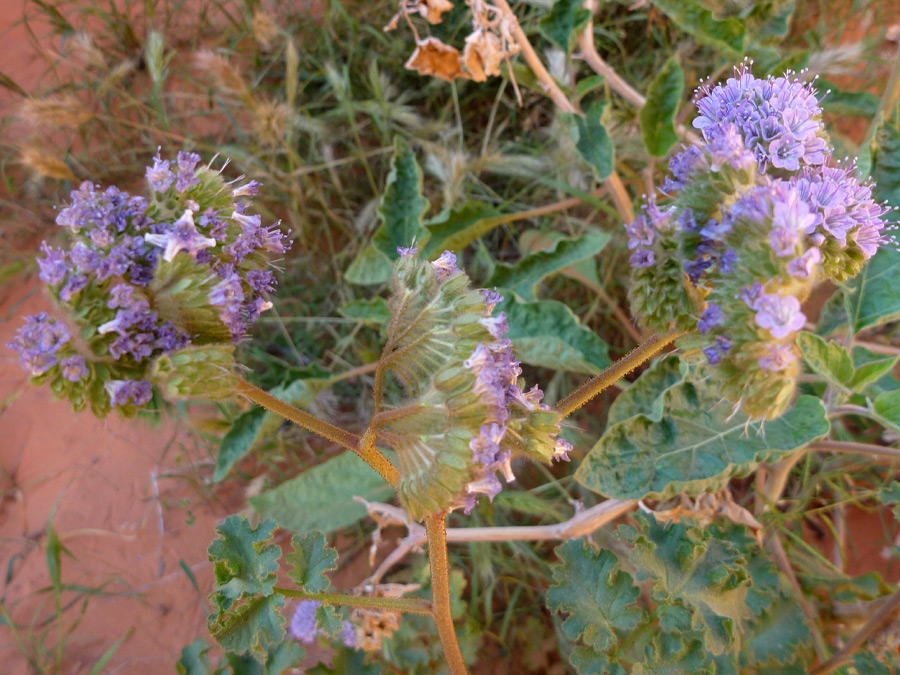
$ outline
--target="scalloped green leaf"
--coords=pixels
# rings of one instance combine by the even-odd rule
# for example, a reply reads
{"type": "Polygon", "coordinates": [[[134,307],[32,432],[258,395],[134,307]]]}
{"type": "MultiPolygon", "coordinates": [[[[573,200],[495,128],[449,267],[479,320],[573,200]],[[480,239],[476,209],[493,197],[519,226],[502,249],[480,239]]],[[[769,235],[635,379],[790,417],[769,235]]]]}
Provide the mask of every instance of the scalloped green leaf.
{"type": "Polygon", "coordinates": [[[372,244],[367,244],[357,255],[345,271],[344,278],[348,283],[359,285],[373,285],[386,283],[390,278],[392,268],[390,259],[372,244]]]}
{"type": "Polygon", "coordinates": [[[559,46],[568,54],[577,36],[584,28],[591,17],[591,11],[584,8],[581,0],[555,0],[550,12],[539,23],[539,29],[542,35],[559,46]]]}
{"type": "Polygon", "coordinates": [[[211,648],[203,638],[198,638],[183,648],[182,648],[179,659],[175,666],[176,672],[180,675],[212,675],[213,671],[207,654],[211,648]]]}
{"type": "Polygon", "coordinates": [[[718,21],[709,10],[696,0],[652,0],[654,5],[664,13],[680,28],[691,35],[700,43],[711,47],[730,59],[737,59],[743,54],[745,42],[745,29],[741,21],[732,17],[718,21]]]}
{"type": "Polygon", "coordinates": [[[562,238],[549,249],[535,252],[524,256],[514,265],[498,263],[493,274],[486,284],[487,287],[501,287],[511,289],[525,301],[533,301],[538,286],[542,280],[548,276],[561,271],[583,260],[591,258],[599,253],[606,245],[611,237],[607,234],[600,232],[588,232],[576,238],[562,238]]]}
{"type": "Polygon", "coordinates": [[[878,498],[885,506],[891,506],[896,517],[900,517],[900,482],[893,481],[890,485],[882,488],[878,494],[878,498]]]}
{"type": "Polygon", "coordinates": [[[591,166],[598,181],[604,180],[610,176],[614,167],[614,147],[611,139],[602,121],[602,117],[607,101],[597,101],[590,106],[583,116],[571,112],[562,116],[569,124],[571,137],[580,156],[591,166]]]}
{"type": "Polygon", "coordinates": [[[678,140],[674,119],[680,102],[684,87],[684,74],[678,61],[670,57],[651,81],[647,91],[646,102],[639,112],[640,126],[644,145],[651,156],[664,157],[678,140]]]}
{"type": "Polygon", "coordinates": [[[290,567],[288,574],[289,578],[293,581],[304,591],[314,593],[323,591],[330,587],[330,580],[325,574],[336,569],[338,555],[336,550],[327,546],[324,533],[316,531],[301,535],[294,535],[291,541],[292,551],[286,555],[286,561],[290,567]]]}
{"type": "Polygon", "coordinates": [[[249,654],[260,663],[264,663],[268,654],[268,646],[281,642],[286,635],[285,626],[286,621],[280,610],[284,605],[284,598],[279,595],[252,596],[245,603],[226,613],[209,617],[208,629],[213,638],[227,651],[237,654],[249,654]]]}
{"type": "Polygon", "coordinates": [[[378,215],[382,221],[382,225],[376,230],[372,243],[377,249],[391,260],[395,260],[399,256],[397,247],[411,247],[414,243],[423,242],[429,233],[422,224],[423,217],[429,205],[422,193],[423,176],[414,153],[406,141],[398,136],[395,140],[393,157],[384,192],[377,210],[378,215]]]}
{"type": "Polygon", "coordinates": [[[373,470],[352,452],[347,451],[313,467],[285,482],[250,499],[250,504],[261,516],[275,519],[282,527],[301,534],[316,530],[327,533],[350,525],[366,517],[367,513],[365,506],[353,499],[358,496],[370,501],[388,501],[395,491],[373,470]]]}
{"type": "Polygon", "coordinates": [[[800,348],[804,359],[812,370],[843,389],[847,389],[854,374],[854,369],[850,353],[835,341],[826,341],[817,335],[807,332],[800,332],[797,337],[797,344],[800,348]]]}
{"type": "Polygon", "coordinates": [[[529,364],[559,370],[566,370],[593,375],[599,373],[610,364],[607,345],[592,331],[581,324],[573,312],[563,303],[552,300],[543,300],[535,302],[521,302],[514,298],[512,291],[501,289],[506,299],[495,308],[495,315],[502,311],[506,313],[509,330],[508,335],[519,359],[529,364]]]}
{"type": "Polygon", "coordinates": [[[565,542],[556,548],[556,554],[560,561],[553,569],[554,585],[548,590],[546,598],[548,608],[552,611],[569,614],[562,624],[563,632],[573,641],[580,641],[592,650],[607,651],[645,619],[645,613],[636,603],[641,593],[629,574],[621,570],[616,555],[607,550],[595,551],[580,540],[565,542]]]}
{"type": "MultiPolygon", "coordinates": [[[[882,246],[857,276],[847,282],[844,287],[845,300],[852,330],[856,332],[900,319],[900,286],[896,282],[900,269],[900,251],[882,246]]],[[[900,207],[900,128],[883,123],[878,129],[871,147],[872,178],[875,182],[874,197],[877,201],[887,201],[890,205],[900,207]]]]}
{"type": "Polygon", "coordinates": [[[667,389],[663,394],[664,413],[660,419],[639,415],[609,427],[584,460],[575,475],[577,481],[589,489],[617,499],[638,499],[651,496],[663,499],[682,493],[692,495],[722,489],[731,477],[749,474],[760,462],[776,460],[827,434],[829,425],[821,399],[802,395],[792,408],[779,418],[764,423],[752,422],[741,412],[733,413],[730,406],[721,402],[718,392],[712,384],[685,382],[667,389]]]}
{"type": "Polygon", "coordinates": [[[637,415],[645,414],[651,419],[659,421],[663,413],[663,402],[662,395],[665,391],[681,382],[684,378],[679,359],[675,354],[657,360],[623,391],[619,394],[608,409],[607,426],[611,426],[637,415]]]}
{"type": "Polygon", "coordinates": [[[221,610],[227,610],[243,597],[257,595],[272,595],[281,551],[277,545],[270,543],[276,523],[271,520],[265,520],[254,528],[247,519],[232,514],[222,524],[214,529],[219,536],[208,547],[209,560],[214,563],[216,587],[212,595],[221,610]]]}
{"type": "Polygon", "coordinates": [[[703,642],[707,649],[714,654],[737,651],[740,647],[739,625],[748,614],[746,598],[751,582],[740,548],[699,528],[679,523],[662,524],[646,514],[635,514],[640,527],[620,529],[634,544],[628,558],[634,567],[636,581],[654,580],[653,597],[657,603],[680,604],[692,611],[691,627],[703,635],[703,642]]]}
{"type": "Polygon", "coordinates": [[[644,653],[644,661],[635,665],[632,675],[712,675],[716,672],[714,663],[696,632],[689,631],[685,633],[676,633],[664,632],[656,635],[646,647],[644,653]]]}

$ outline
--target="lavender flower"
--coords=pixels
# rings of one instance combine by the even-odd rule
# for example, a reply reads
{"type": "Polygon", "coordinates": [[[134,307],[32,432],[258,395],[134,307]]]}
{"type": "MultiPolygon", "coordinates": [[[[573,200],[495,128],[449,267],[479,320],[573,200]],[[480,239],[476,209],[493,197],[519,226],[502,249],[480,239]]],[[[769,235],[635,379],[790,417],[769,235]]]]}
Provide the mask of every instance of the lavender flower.
{"type": "Polygon", "coordinates": [[[714,303],[708,303],[697,324],[698,330],[701,334],[706,334],[716,326],[721,324],[725,320],[725,315],[721,307],[714,303]]]}
{"type": "Polygon", "coordinates": [[[84,357],[79,354],[64,358],[60,362],[62,369],[62,374],[65,379],[71,382],[77,382],[87,377],[89,372],[86,366],[84,357]]]}
{"type": "Polygon", "coordinates": [[[146,380],[110,380],[105,384],[105,388],[110,398],[111,405],[118,406],[126,406],[130,404],[139,407],[144,405],[149,402],[152,397],[152,390],[150,382],[146,380]]]}
{"type": "Polygon", "coordinates": [[[176,181],[176,191],[183,192],[190,187],[199,183],[199,179],[195,176],[195,168],[201,159],[199,155],[195,153],[185,152],[179,152],[177,155],[177,164],[179,169],[176,181]]]}
{"type": "Polygon", "coordinates": [[[710,365],[716,365],[720,363],[726,352],[730,350],[732,343],[730,339],[722,335],[717,335],[712,345],[702,349],[703,354],[706,356],[707,360],[710,365]]]}
{"type": "Polygon", "coordinates": [[[56,353],[71,337],[65,325],[50,318],[46,311],[27,317],[25,325],[18,330],[11,342],[7,343],[8,347],[18,352],[20,364],[36,376],[45,373],[57,363],[56,353]]]}
{"type": "Polygon", "coordinates": [[[800,301],[795,297],[790,295],[784,296],[777,294],[765,294],[758,300],[758,310],[755,316],[755,320],[758,326],[769,331],[773,338],[780,339],[799,330],[804,326],[806,319],[805,315],[800,311],[800,301]]]}
{"type": "Polygon", "coordinates": [[[810,278],[813,274],[815,267],[821,262],[822,258],[820,250],[815,247],[811,247],[804,254],[788,263],[787,270],[790,275],[800,278],[810,278]]]}
{"type": "Polygon", "coordinates": [[[145,176],[151,188],[158,193],[166,192],[175,180],[175,176],[170,167],[171,162],[168,160],[162,160],[158,152],[152,165],[147,168],[145,176]]]}
{"type": "Polygon", "coordinates": [[[491,290],[489,289],[482,289],[485,304],[488,312],[492,312],[496,305],[504,300],[503,296],[496,291],[496,289],[491,290]]]}
{"type": "Polygon", "coordinates": [[[143,236],[148,243],[165,249],[163,259],[170,263],[178,253],[183,250],[188,252],[194,258],[200,250],[214,246],[218,243],[214,238],[203,236],[197,229],[194,223],[193,213],[190,209],[186,209],[181,217],[173,223],[169,232],[162,234],[147,234],[143,236]]]}
{"type": "Polygon", "coordinates": [[[789,189],[784,192],[783,197],[775,200],[773,204],[772,228],[769,235],[770,246],[777,256],[782,257],[794,255],[796,247],[802,236],[813,232],[819,219],[817,214],[811,212],[807,204],[800,199],[800,193],[795,189],[789,189]]]}
{"type": "Polygon", "coordinates": [[[450,251],[445,251],[437,258],[431,264],[437,275],[439,281],[444,282],[452,276],[459,273],[460,271],[457,265],[457,256],[450,251]]]}
{"type": "Polygon", "coordinates": [[[315,640],[318,633],[318,629],[315,616],[316,611],[322,602],[311,600],[301,600],[298,604],[292,617],[289,626],[289,630],[293,638],[307,645],[312,644],[315,640]]]}
{"type": "Polygon", "coordinates": [[[641,268],[645,268],[652,267],[656,261],[654,252],[652,250],[642,249],[634,252],[629,259],[629,263],[632,267],[641,268]]]}
{"type": "Polygon", "coordinates": [[[774,372],[778,372],[782,371],[798,358],[789,345],[783,344],[776,344],[767,346],[768,353],[764,356],[758,359],[759,366],[765,371],[774,372]]]}
{"type": "Polygon", "coordinates": [[[632,250],[637,248],[650,246],[654,243],[655,237],[655,229],[652,224],[644,214],[639,214],[632,223],[625,225],[628,236],[628,248],[632,250]]]}
{"type": "Polygon", "coordinates": [[[55,285],[60,283],[64,280],[69,267],[66,261],[66,255],[64,251],[50,247],[46,242],[42,242],[41,246],[41,250],[45,257],[36,259],[40,269],[39,278],[46,283],[51,285],[55,285]]]}

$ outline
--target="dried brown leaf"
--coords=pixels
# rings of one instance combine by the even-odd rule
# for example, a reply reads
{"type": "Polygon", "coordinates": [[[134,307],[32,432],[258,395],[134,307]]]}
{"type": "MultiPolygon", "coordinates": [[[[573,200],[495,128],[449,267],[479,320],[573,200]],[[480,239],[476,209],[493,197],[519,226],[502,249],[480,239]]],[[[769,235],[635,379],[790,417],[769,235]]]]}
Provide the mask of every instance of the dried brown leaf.
{"type": "Polygon", "coordinates": [[[417,42],[417,47],[405,65],[407,69],[414,70],[423,75],[428,75],[451,81],[457,78],[469,78],[462,69],[462,63],[459,51],[455,48],[434,37],[429,37],[417,42]]]}
{"type": "Polygon", "coordinates": [[[463,54],[463,61],[466,69],[475,82],[485,82],[488,76],[501,75],[500,65],[507,55],[502,49],[501,40],[493,33],[483,30],[478,30],[466,37],[466,44],[463,54]]]}
{"type": "Polygon", "coordinates": [[[454,5],[448,0],[419,0],[416,5],[416,9],[422,17],[431,24],[438,24],[442,22],[443,14],[453,9],[454,5]]]}

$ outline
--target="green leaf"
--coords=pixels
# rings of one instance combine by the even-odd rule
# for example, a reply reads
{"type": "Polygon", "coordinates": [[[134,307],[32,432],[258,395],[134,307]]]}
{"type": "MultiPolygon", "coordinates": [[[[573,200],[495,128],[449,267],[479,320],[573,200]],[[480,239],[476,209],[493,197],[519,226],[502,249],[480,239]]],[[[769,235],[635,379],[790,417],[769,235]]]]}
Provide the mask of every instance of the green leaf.
{"type": "Polygon", "coordinates": [[[598,101],[593,104],[583,116],[572,113],[563,116],[569,123],[571,137],[580,156],[593,168],[596,179],[602,181],[609,177],[614,167],[614,151],[612,142],[606,129],[601,120],[607,101],[598,101]]]}
{"type": "Polygon", "coordinates": [[[815,89],[824,110],[843,116],[856,116],[870,119],[876,116],[880,101],[877,95],[867,92],[848,92],[840,90],[834,83],[818,77],[811,84],[815,89]]]}
{"type": "Polygon", "coordinates": [[[699,43],[709,46],[731,59],[737,59],[744,53],[745,30],[741,21],[735,18],[729,18],[719,21],[714,18],[711,11],[702,6],[697,0],[653,0],[653,4],[668,16],[678,27],[695,37],[699,43]]]}
{"type": "MultiPolygon", "coordinates": [[[[239,656],[232,654],[226,654],[226,660],[231,669],[231,675],[280,675],[292,668],[298,668],[306,655],[306,651],[292,639],[287,639],[269,649],[264,664],[257,661],[253,657],[239,656]]],[[[221,670],[217,670],[216,674],[226,675],[226,670],[220,665],[221,670]]]]}
{"type": "Polygon", "coordinates": [[[900,391],[890,391],[881,393],[875,397],[872,407],[876,415],[880,417],[882,422],[895,430],[900,431],[900,391]]]}
{"type": "Polygon", "coordinates": [[[356,495],[370,501],[386,502],[394,491],[367,465],[352,452],[347,451],[314,467],[287,481],[250,499],[250,504],[261,516],[273,518],[284,528],[300,533],[319,530],[327,533],[351,525],[367,515],[365,507],[353,499],[356,495]]]}
{"type": "Polygon", "coordinates": [[[826,341],[814,334],[807,332],[801,332],[797,337],[797,344],[801,349],[804,359],[813,371],[821,375],[834,384],[846,390],[854,375],[854,369],[850,354],[840,345],[833,341],[826,341]]]}
{"type": "Polygon", "coordinates": [[[576,84],[576,99],[578,100],[582,99],[585,95],[603,86],[605,82],[605,77],[601,75],[594,75],[592,76],[579,78],[576,84]]]}
{"type": "Polygon", "coordinates": [[[684,379],[678,356],[669,356],[656,361],[636,380],[617,396],[608,410],[607,426],[611,426],[637,415],[644,414],[657,422],[663,415],[663,402],[662,395],[666,390],[679,383],[684,379]]]}
{"type": "MultiPolygon", "coordinates": [[[[796,4],[795,0],[767,0],[763,2],[757,2],[744,21],[747,33],[758,42],[779,44],[788,33],[796,4]]],[[[785,70],[780,70],[773,73],[779,76],[784,74],[785,70]]]]}
{"type": "Polygon", "coordinates": [[[513,265],[498,264],[493,275],[485,285],[489,287],[502,287],[510,289],[527,301],[533,301],[538,284],[546,277],[565,269],[584,259],[591,258],[601,251],[611,238],[607,233],[589,232],[575,239],[561,239],[551,249],[540,251],[526,255],[513,265]]]}
{"type": "Polygon", "coordinates": [[[689,527],[682,523],[660,524],[652,517],[639,513],[634,516],[641,526],[639,530],[625,528],[626,537],[634,539],[634,546],[629,555],[639,581],[654,579],[653,598],[657,603],[680,604],[692,611],[691,626],[702,634],[705,646],[714,654],[737,650],[741,642],[737,626],[747,616],[746,597],[751,581],[747,573],[741,553],[734,545],[696,527],[689,527]]]}
{"type": "Polygon", "coordinates": [[[696,632],[688,631],[683,633],[662,633],[654,637],[646,649],[644,662],[636,665],[633,675],[711,675],[716,672],[709,653],[704,647],[696,632]]]}
{"type": "MultiPolygon", "coordinates": [[[[856,332],[900,319],[900,284],[895,283],[900,271],[900,252],[887,247],[881,247],[859,274],[844,286],[845,300],[852,330],[856,332]]],[[[890,205],[900,207],[900,130],[890,125],[884,124],[879,127],[871,147],[872,159],[872,177],[875,182],[874,196],[877,201],[887,201],[890,205]]]]}
{"type": "Polygon", "coordinates": [[[674,120],[684,88],[684,76],[680,64],[673,58],[669,58],[648,86],[646,103],[641,109],[639,115],[641,131],[644,144],[651,156],[664,157],[678,140],[674,120]]]}
{"type": "Polygon", "coordinates": [[[272,595],[281,550],[277,545],[268,543],[272,538],[272,532],[277,524],[271,520],[265,520],[254,529],[248,520],[232,514],[215,530],[219,536],[208,547],[209,560],[214,563],[216,588],[213,594],[221,607],[227,609],[245,595],[272,595]]]}
{"type": "Polygon", "coordinates": [[[596,375],[610,364],[607,345],[590,330],[581,324],[575,314],[563,303],[551,299],[534,302],[521,302],[515,299],[511,291],[500,289],[506,299],[493,311],[496,316],[501,311],[506,313],[509,330],[507,335],[512,342],[518,358],[523,362],[556,370],[566,370],[596,375]]]}
{"type": "Polygon", "coordinates": [[[175,666],[176,672],[180,675],[211,675],[213,671],[207,654],[211,648],[203,638],[198,638],[181,650],[181,656],[175,666]]]}
{"type": "Polygon", "coordinates": [[[370,285],[383,284],[389,280],[392,268],[390,258],[376,248],[373,244],[369,244],[360,251],[344,273],[344,279],[349,283],[359,285],[370,285]]]}
{"type": "Polygon", "coordinates": [[[219,448],[213,481],[217,483],[223,480],[233,466],[248,453],[255,442],[267,410],[256,406],[240,414],[223,438],[219,448]]]}
{"type": "Polygon", "coordinates": [[[558,546],[555,551],[560,563],[554,566],[553,573],[554,585],[548,590],[546,598],[548,607],[551,611],[569,614],[561,626],[568,639],[582,642],[592,650],[607,651],[621,639],[620,635],[629,632],[645,619],[644,612],[636,605],[640,592],[630,576],[619,568],[618,558],[612,552],[604,550],[597,552],[580,540],[573,540],[558,546]]]}
{"type": "Polygon", "coordinates": [[[539,29],[542,35],[562,48],[568,54],[577,36],[585,27],[591,16],[591,12],[583,7],[581,0],[555,0],[549,14],[539,22],[539,29]]]}
{"type": "Polygon", "coordinates": [[[315,614],[315,618],[318,629],[330,638],[333,638],[339,635],[343,627],[343,619],[334,606],[329,604],[321,604],[316,609],[315,614]]]}
{"type": "Polygon", "coordinates": [[[335,649],[331,664],[319,663],[306,671],[310,675],[382,675],[382,669],[380,664],[376,662],[365,664],[367,652],[346,647],[338,644],[335,649]]]}
{"type": "Polygon", "coordinates": [[[399,136],[395,138],[394,155],[383,195],[377,211],[382,223],[373,236],[373,245],[390,260],[394,260],[400,255],[396,252],[398,247],[408,247],[424,241],[428,234],[422,223],[423,216],[429,204],[422,194],[422,185],[423,177],[414,153],[407,143],[399,136]]]}
{"type": "Polygon", "coordinates": [[[896,517],[900,517],[900,482],[893,481],[890,485],[881,489],[878,494],[878,499],[885,505],[893,507],[893,510],[896,517]]]}
{"type": "Polygon", "coordinates": [[[508,222],[509,218],[484,202],[470,201],[458,209],[443,211],[424,224],[431,235],[423,247],[421,255],[428,259],[435,257],[444,249],[460,251],[504,222],[508,222]]]}
{"type": "Polygon", "coordinates": [[[872,360],[864,363],[857,367],[849,384],[850,388],[856,391],[862,392],[866,387],[873,384],[883,377],[891,372],[900,359],[900,355],[872,360]]]}
{"type": "Polygon", "coordinates": [[[290,566],[289,577],[303,590],[311,593],[322,592],[331,586],[326,573],[336,569],[338,555],[335,549],[327,547],[324,533],[315,531],[302,535],[296,535],[291,538],[292,552],[286,555],[286,561],[290,566]]]}
{"type": "Polygon", "coordinates": [[[575,475],[577,482],[592,490],[617,499],[666,498],[683,493],[691,495],[722,489],[732,477],[747,475],[761,462],[776,460],[825,435],[830,430],[824,407],[818,398],[802,395],[791,410],[773,421],[751,423],[742,412],[733,413],[729,405],[723,404],[717,388],[709,382],[695,383],[685,382],[667,389],[663,394],[663,415],[657,420],[643,413],[609,427],[582,463],[575,475]]]}
{"type": "Polygon", "coordinates": [[[210,615],[208,629],[213,638],[227,651],[237,654],[250,653],[252,657],[261,663],[266,659],[269,645],[278,643],[284,639],[286,633],[284,627],[286,622],[280,610],[284,605],[284,599],[281,595],[254,596],[232,611],[218,615],[210,615]]]}
{"type": "Polygon", "coordinates": [[[369,323],[379,325],[386,323],[390,318],[390,313],[385,299],[380,297],[376,297],[368,300],[359,299],[350,301],[338,308],[338,313],[347,318],[354,319],[364,323],[369,323]]]}

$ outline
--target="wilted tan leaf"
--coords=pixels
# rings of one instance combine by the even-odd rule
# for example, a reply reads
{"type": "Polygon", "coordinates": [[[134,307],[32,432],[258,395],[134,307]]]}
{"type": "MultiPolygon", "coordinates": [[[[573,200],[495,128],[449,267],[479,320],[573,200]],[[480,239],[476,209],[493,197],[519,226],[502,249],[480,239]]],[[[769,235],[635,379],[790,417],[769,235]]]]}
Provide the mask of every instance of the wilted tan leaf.
{"type": "Polygon", "coordinates": [[[454,7],[453,3],[448,0],[417,0],[416,9],[422,17],[431,24],[439,24],[442,20],[443,14],[449,11],[454,7]]]}
{"type": "Polygon", "coordinates": [[[500,39],[494,34],[484,30],[477,30],[466,38],[466,45],[463,55],[464,66],[473,80],[477,82],[485,82],[488,76],[500,75],[500,65],[506,56],[502,48],[500,39]]]}
{"type": "Polygon", "coordinates": [[[469,77],[462,71],[462,63],[459,51],[455,48],[446,44],[434,37],[429,37],[418,41],[416,49],[405,65],[406,68],[424,75],[429,75],[450,81],[460,77],[465,78],[469,77]]]}

